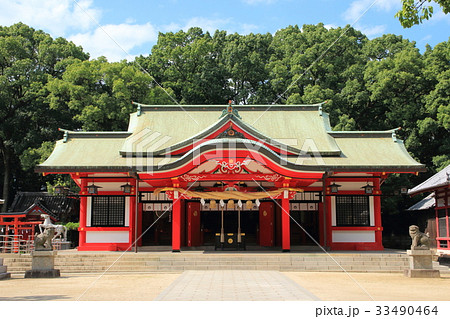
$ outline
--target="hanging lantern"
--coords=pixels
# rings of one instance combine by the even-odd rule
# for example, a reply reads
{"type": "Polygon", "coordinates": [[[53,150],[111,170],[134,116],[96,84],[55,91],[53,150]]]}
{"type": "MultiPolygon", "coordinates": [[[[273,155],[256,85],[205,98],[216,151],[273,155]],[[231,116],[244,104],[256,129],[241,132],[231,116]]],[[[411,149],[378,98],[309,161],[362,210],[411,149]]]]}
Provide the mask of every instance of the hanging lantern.
{"type": "Polygon", "coordinates": [[[332,182],[334,183],[329,185],[330,191],[332,193],[338,193],[339,186],[340,187],[342,186],[340,185],[339,185],[334,182],[332,182]]]}
{"type": "Polygon", "coordinates": [[[255,204],[256,202],[257,207],[261,206],[260,205],[260,203],[259,199],[256,199],[255,204]]]}
{"type": "Polygon", "coordinates": [[[253,206],[253,202],[251,200],[247,200],[249,201],[246,201],[246,206],[247,210],[251,210],[253,206]]]}
{"type": "Polygon", "coordinates": [[[227,204],[227,208],[231,210],[234,209],[235,205],[233,200],[229,200],[227,204]]]}
{"type": "Polygon", "coordinates": [[[223,200],[221,199],[219,202],[220,206],[223,207],[225,206],[225,204],[223,200]]]}
{"type": "Polygon", "coordinates": [[[368,183],[366,183],[368,184],[360,188],[364,189],[366,195],[367,194],[372,194],[373,192],[374,186],[373,186],[368,183]]]}
{"type": "Polygon", "coordinates": [[[128,183],[120,186],[125,194],[130,194],[132,189],[132,186],[127,182],[128,183]]]}
{"type": "Polygon", "coordinates": [[[210,209],[216,209],[217,208],[217,204],[215,200],[211,200],[210,203],[210,209]]]}
{"type": "Polygon", "coordinates": [[[89,194],[96,194],[98,193],[98,189],[103,187],[98,186],[93,183],[94,184],[89,185],[87,188],[89,194]]]}

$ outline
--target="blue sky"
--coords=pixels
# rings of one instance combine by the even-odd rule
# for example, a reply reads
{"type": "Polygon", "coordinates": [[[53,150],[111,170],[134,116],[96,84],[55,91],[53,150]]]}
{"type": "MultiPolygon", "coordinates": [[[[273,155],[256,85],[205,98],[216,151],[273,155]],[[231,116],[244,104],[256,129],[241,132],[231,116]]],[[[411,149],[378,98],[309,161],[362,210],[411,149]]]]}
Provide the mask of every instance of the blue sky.
{"type": "Polygon", "coordinates": [[[0,25],[7,26],[17,22],[23,22],[37,29],[41,29],[56,37],[62,36],[80,45],[95,58],[102,55],[113,61],[124,59],[132,60],[136,55],[148,55],[151,51],[151,47],[156,43],[159,32],[185,30],[196,25],[206,31],[225,30],[230,33],[236,32],[241,34],[274,32],[290,25],[316,24],[322,22],[328,27],[342,27],[349,24],[360,30],[370,38],[374,38],[386,33],[398,34],[416,42],[417,47],[423,52],[426,44],[433,46],[440,42],[447,41],[450,35],[450,15],[445,15],[437,6],[432,19],[410,29],[403,29],[394,15],[401,6],[401,0],[228,0],[224,1],[210,0],[164,0],[160,1],[148,0],[0,0],[0,25]]]}

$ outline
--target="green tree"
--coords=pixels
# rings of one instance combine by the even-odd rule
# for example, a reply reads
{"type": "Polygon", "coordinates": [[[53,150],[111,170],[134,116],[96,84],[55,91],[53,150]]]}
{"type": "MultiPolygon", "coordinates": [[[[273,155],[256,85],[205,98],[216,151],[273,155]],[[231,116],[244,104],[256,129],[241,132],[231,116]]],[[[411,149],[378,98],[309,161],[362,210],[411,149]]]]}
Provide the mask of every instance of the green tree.
{"type": "Polygon", "coordinates": [[[263,104],[271,103],[273,99],[268,81],[269,73],[266,67],[270,59],[272,53],[270,47],[272,40],[272,35],[268,33],[266,34],[258,34],[240,35],[236,33],[227,35],[223,52],[223,63],[228,79],[228,87],[231,92],[230,98],[236,104],[263,104]]]}
{"type": "Polygon", "coordinates": [[[429,3],[433,2],[439,5],[446,14],[450,12],[450,0],[402,0],[402,9],[397,12],[395,16],[398,18],[401,24],[405,28],[409,28],[431,18],[433,14],[433,6],[429,5],[426,5],[427,1],[429,3]]]}
{"type": "MultiPolygon", "coordinates": [[[[423,66],[423,60],[417,48],[410,46],[405,46],[404,49],[381,60],[373,60],[368,62],[364,74],[364,79],[366,87],[370,93],[370,98],[373,110],[375,108],[375,117],[383,121],[376,121],[374,125],[380,125],[379,129],[385,129],[397,127],[408,129],[423,111],[422,97],[424,92],[424,80],[422,72],[423,66]]],[[[403,133],[408,133],[404,129],[403,133]]]]}
{"type": "Polygon", "coordinates": [[[450,130],[450,41],[437,44],[434,48],[428,47],[424,55],[425,61],[424,75],[429,84],[428,93],[424,98],[425,106],[425,111],[422,119],[417,123],[419,130],[419,137],[421,140],[421,145],[427,150],[430,155],[427,159],[434,172],[438,171],[450,164],[450,139],[448,138],[450,130]]]}
{"type": "Polygon", "coordinates": [[[44,141],[54,140],[57,127],[64,121],[64,117],[51,111],[45,101],[47,93],[45,86],[49,79],[60,77],[71,63],[77,60],[86,60],[88,56],[81,48],[66,40],[61,38],[54,40],[47,34],[41,31],[37,31],[21,23],[7,27],[0,27],[0,159],[3,164],[0,169],[0,173],[3,177],[2,190],[2,196],[6,202],[2,209],[6,210],[10,195],[18,183],[11,185],[11,179],[17,180],[22,173],[19,157],[27,148],[39,146],[44,141]]]}
{"type": "MultiPolygon", "coordinates": [[[[345,85],[337,94],[336,98],[339,102],[339,109],[335,111],[339,120],[338,127],[348,127],[348,120],[353,120],[354,127],[358,130],[370,130],[391,129],[395,126],[389,127],[390,123],[386,123],[385,120],[389,103],[380,104],[371,91],[378,84],[377,80],[383,80],[384,75],[377,72],[386,68],[374,68],[386,62],[382,62],[388,59],[392,60],[397,54],[407,49],[414,50],[415,46],[414,43],[404,39],[400,36],[388,34],[381,37],[366,41],[361,49],[360,62],[350,65],[345,71],[347,78],[345,81],[345,85]]],[[[386,83],[384,87],[386,93],[391,87],[386,83]]]]}
{"type": "MultiPolygon", "coordinates": [[[[361,51],[368,40],[362,33],[348,26],[344,28],[328,29],[322,24],[316,25],[304,25],[302,29],[297,26],[290,26],[280,30],[274,36],[271,46],[274,53],[268,66],[270,76],[269,80],[276,95],[277,103],[314,103],[328,101],[324,108],[330,114],[333,121],[332,125],[338,124],[337,119],[350,112],[347,102],[352,99],[354,105],[362,99],[356,100],[352,97],[346,98],[342,91],[355,92],[364,92],[362,75],[366,61],[361,51]]],[[[361,104],[358,104],[355,109],[361,108],[361,104]]]]}
{"type": "Polygon", "coordinates": [[[91,61],[79,61],[69,65],[61,78],[55,78],[48,82],[46,88],[49,93],[47,99],[52,110],[67,114],[72,117],[75,127],[68,127],[72,129],[110,131],[127,130],[129,115],[136,109],[130,101],[138,101],[142,103],[157,104],[169,104],[172,99],[162,89],[154,85],[152,78],[133,65],[129,65],[126,61],[110,63],[102,57],[91,61]]]}
{"type": "Polygon", "coordinates": [[[221,54],[225,33],[217,31],[212,38],[208,32],[204,34],[201,28],[190,28],[187,32],[179,31],[175,33],[171,32],[159,34],[157,43],[152,49],[151,55],[147,57],[142,56],[136,59],[137,63],[142,66],[165,88],[170,88],[175,94],[175,101],[184,104],[213,104],[224,103],[228,100],[227,79],[224,69],[220,67],[221,54]]]}

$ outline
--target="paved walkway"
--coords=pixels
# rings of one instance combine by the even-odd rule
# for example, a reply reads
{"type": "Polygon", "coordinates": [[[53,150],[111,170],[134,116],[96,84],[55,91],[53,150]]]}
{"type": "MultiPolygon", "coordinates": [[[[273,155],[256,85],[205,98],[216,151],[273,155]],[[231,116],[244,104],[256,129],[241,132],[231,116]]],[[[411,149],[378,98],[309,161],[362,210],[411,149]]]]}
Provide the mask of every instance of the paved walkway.
{"type": "Polygon", "coordinates": [[[269,300],[274,301],[303,301],[320,300],[314,295],[278,271],[222,270],[224,271],[186,271],[179,277],[156,298],[155,301],[265,301],[269,300]]]}

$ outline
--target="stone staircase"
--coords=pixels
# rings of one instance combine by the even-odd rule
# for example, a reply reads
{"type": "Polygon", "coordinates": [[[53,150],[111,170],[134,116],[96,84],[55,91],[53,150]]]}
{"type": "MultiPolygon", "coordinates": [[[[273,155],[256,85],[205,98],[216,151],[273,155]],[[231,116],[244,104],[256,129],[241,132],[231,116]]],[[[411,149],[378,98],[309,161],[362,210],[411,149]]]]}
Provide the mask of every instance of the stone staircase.
{"type": "Polygon", "coordinates": [[[7,266],[3,265],[3,258],[0,258],[0,280],[3,279],[5,279],[10,278],[11,274],[7,272],[7,266]]]}
{"type": "Polygon", "coordinates": [[[442,275],[442,273],[449,274],[450,274],[450,268],[448,266],[439,264],[439,262],[435,261],[433,261],[433,269],[435,269],[439,270],[442,275]]]}
{"type": "MultiPolygon", "coordinates": [[[[310,271],[327,272],[337,271],[360,272],[401,272],[409,266],[408,256],[404,253],[382,252],[333,252],[328,255],[324,253],[306,252],[299,253],[253,252],[221,252],[191,251],[178,253],[164,252],[128,252],[124,253],[118,252],[92,252],[60,251],[55,259],[55,268],[60,269],[61,273],[97,273],[106,271],[111,272],[181,272],[185,270],[223,270],[227,269],[244,270],[310,271]]],[[[11,273],[23,273],[31,268],[31,256],[26,254],[22,255],[7,254],[2,256],[11,273]]],[[[435,267],[443,272],[449,272],[448,267],[439,265],[436,261],[435,267]]]]}

